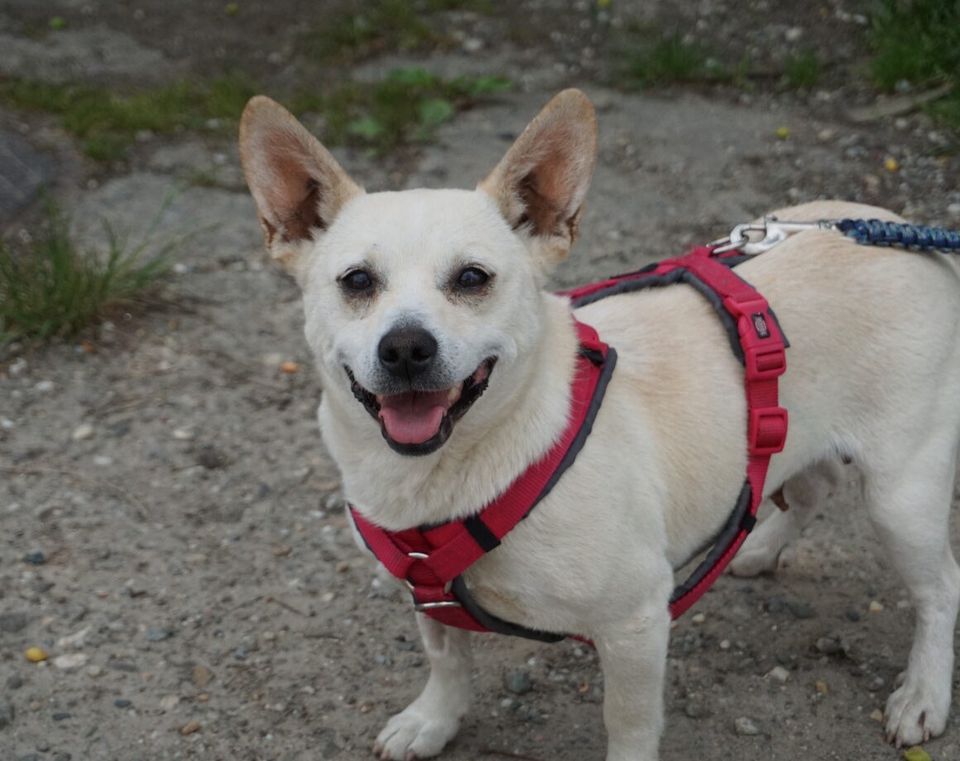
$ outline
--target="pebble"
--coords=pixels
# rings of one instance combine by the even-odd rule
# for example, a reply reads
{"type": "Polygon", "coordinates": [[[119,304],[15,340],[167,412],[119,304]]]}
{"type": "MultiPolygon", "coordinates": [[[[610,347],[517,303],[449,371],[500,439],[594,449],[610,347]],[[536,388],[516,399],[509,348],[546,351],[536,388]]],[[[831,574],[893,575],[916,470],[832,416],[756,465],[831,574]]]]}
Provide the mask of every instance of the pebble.
{"type": "Polygon", "coordinates": [[[86,664],[88,657],[86,653],[70,653],[57,656],[52,661],[53,665],[59,669],[66,671],[74,670],[80,668],[86,664]]]}
{"type": "Polygon", "coordinates": [[[176,707],[179,704],[180,700],[179,696],[175,695],[165,695],[159,702],[159,707],[164,711],[169,711],[176,707]]]}
{"type": "Polygon", "coordinates": [[[869,717],[872,720],[876,722],[882,722],[884,717],[883,713],[880,709],[876,709],[872,711],[869,717]]]}
{"type": "Polygon", "coordinates": [[[43,380],[35,384],[34,389],[39,392],[45,393],[54,390],[54,385],[53,381],[47,380],[43,380]]]}
{"type": "Polygon", "coordinates": [[[52,720],[58,722],[66,720],[72,718],[72,714],[68,712],[56,712],[51,715],[52,720]]]}
{"type": "Polygon", "coordinates": [[[173,636],[173,632],[167,628],[161,627],[148,627],[146,631],[146,637],[148,641],[157,642],[166,640],[173,636]]]}
{"type": "Polygon", "coordinates": [[[756,724],[748,717],[738,717],[734,723],[734,727],[737,734],[743,736],[752,736],[759,735],[760,731],[756,724]]]}
{"type": "Polygon", "coordinates": [[[782,684],[787,682],[790,676],[790,671],[782,666],[776,666],[768,672],[766,676],[782,684]]]}
{"type": "Polygon", "coordinates": [[[821,637],[816,640],[815,645],[816,650],[827,655],[835,655],[843,651],[842,643],[836,638],[831,636],[826,637],[821,637]]]}
{"type": "Polygon", "coordinates": [[[12,724],[15,716],[15,711],[13,705],[9,703],[0,701],[0,730],[4,729],[8,726],[12,724]]]}
{"type": "Polygon", "coordinates": [[[872,600],[869,604],[868,610],[872,613],[882,612],[884,610],[884,606],[880,602],[876,600],[872,600]]]}
{"type": "Polygon", "coordinates": [[[88,423],[83,423],[76,427],[73,431],[71,435],[72,440],[77,441],[89,440],[89,439],[93,438],[95,431],[94,426],[88,423]]]}
{"type": "Polygon", "coordinates": [[[731,650],[730,649],[732,646],[731,640],[725,639],[719,643],[719,648],[723,651],[731,650]]]}
{"type": "Polygon", "coordinates": [[[914,746],[905,750],[904,749],[902,756],[905,761],[932,761],[931,756],[920,746],[914,746]]]}
{"type": "Polygon", "coordinates": [[[114,706],[121,709],[128,708],[132,705],[132,701],[128,699],[119,698],[114,700],[114,706]]]}
{"type": "Polygon", "coordinates": [[[691,620],[693,624],[702,624],[705,622],[706,618],[705,614],[701,613],[697,613],[692,616],[691,620]]]}
{"type": "Polygon", "coordinates": [[[503,681],[505,687],[508,691],[518,695],[522,695],[530,692],[533,688],[532,680],[527,672],[522,670],[512,670],[506,674],[503,681]]]}
{"type": "Polygon", "coordinates": [[[195,434],[192,430],[184,428],[177,428],[172,431],[172,437],[177,440],[185,441],[192,440],[195,434]]]}
{"type": "Polygon", "coordinates": [[[800,27],[795,26],[787,29],[785,33],[785,37],[788,42],[796,42],[803,36],[804,30],[800,27]]]}
{"type": "Polygon", "coordinates": [[[25,554],[23,557],[23,562],[34,565],[44,565],[47,559],[44,553],[40,550],[35,550],[25,554]]]}
{"type": "Polygon", "coordinates": [[[960,217],[960,202],[956,203],[952,203],[947,206],[947,213],[955,217],[960,217]]]}
{"type": "Polygon", "coordinates": [[[214,673],[207,667],[201,664],[197,664],[193,667],[192,674],[192,680],[196,686],[202,689],[206,687],[214,677],[214,673]]]}
{"type": "Polygon", "coordinates": [[[95,455],[93,458],[93,464],[99,467],[105,467],[111,465],[113,462],[113,458],[109,456],[103,455],[95,455]]]}
{"type": "Polygon", "coordinates": [[[857,610],[853,609],[848,609],[845,613],[845,617],[852,622],[859,622],[861,619],[861,615],[857,610]]]}
{"type": "Polygon", "coordinates": [[[827,695],[829,692],[829,687],[826,681],[822,680],[817,680],[815,683],[815,689],[818,694],[823,695],[827,695]]]}
{"type": "Polygon", "coordinates": [[[101,666],[95,665],[91,665],[86,671],[87,675],[93,678],[97,678],[103,675],[104,672],[101,666]]]}
{"type": "Polygon", "coordinates": [[[49,656],[46,651],[39,647],[33,646],[35,647],[29,647],[24,653],[25,658],[32,663],[39,663],[47,660],[49,656]]]}
{"type": "Polygon", "coordinates": [[[197,720],[192,720],[180,727],[179,731],[181,735],[186,736],[193,734],[201,729],[201,725],[197,720]]]}
{"type": "Polygon", "coordinates": [[[0,631],[11,633],[16,633],[24,629],[28,622],[28,617],[26,613],[22,612],[12,612],[8,613],[0,614],[0,631]]]}

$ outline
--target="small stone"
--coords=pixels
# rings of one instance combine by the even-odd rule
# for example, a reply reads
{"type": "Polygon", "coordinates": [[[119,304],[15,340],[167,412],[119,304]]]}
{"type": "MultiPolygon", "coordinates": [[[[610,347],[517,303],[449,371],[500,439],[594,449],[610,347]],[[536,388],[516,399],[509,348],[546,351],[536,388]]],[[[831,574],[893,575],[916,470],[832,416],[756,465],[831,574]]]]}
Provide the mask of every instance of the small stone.
{"type": "Polygon", "coordinates": [[[185,441],[192,440],[195,434],[192,430],[184,428],[177,428],[172,431],[172,437],[177,440],[185,441]]]}
{"type": "Polygon", "coordinates": [[[809,619],[815,616],[815,612],[811,605],[801,600],[792,600],[787,602],[787,607],[792,615],[796,618],[802,620],[809,619]]]}
{"type": "Polygon", "coordinates": [[[504,680],[504,686],[508,691],[518,695],[522,695],[530,692],[533,688],[532,680],[527,672],[522,670],[512,670],[505,675],[504,680]]]}
{"type": "Polygon", "coordinates": [[[72,714],[68,712],[56,712],[51,715],[52,720],[58,722],[66,720],[72,718],[72,714]]]}
{"type": "Polygon", "coordinates": [[[872,720],[879,723],[882,722],[884,717],[883,713],[880,709],[876,709],[872,711],[869,717],[872,720]]]}
{"type": "Polygon", "coordinates": [[[820,142],[828,142],[832,140],[835,136],[835,130],[829,128],[825,128],[818,131],[817,137],[820,142]]]}
{"type": "Polygon", "coordinates": [[[76,427],[71,434],[71,438],[75,441],[81,441],[93,438],[95,431],[94,426],[88,423],[83,423],[76,427]]]}
{"type": "Polygon", "coordinates": [[[192,674],[192,680],[197,687],[203,689],[211,682],[214,677],[214,673],[207,667],[201,664],[197,664],[193,667],[192,674]]]}
{"type": "Polygon", "coordinates": [[[788,42],[796,42],[803,36],[804,30],[800,27],[795,26],[787,29],[784,36],[788,42]]]}
{"type": "Polygon", "coordinates": [[[719,643],[719,647],[722,651],[726,651],[731,649],[732,645],[731,640],[725,639],[719,643]]]}
{"type": "Polygon", "coordinates": [[[39,550],[34,550],[23,555],[23,562],[34,565],[44,565],[47,561],[46,557],[43,551],[39,550]]]}
{"type": "Polygon", "coordinates": [[[960,217],[960,202],[956,203],[952,203],[948,205],[946,210],[949,215],[956,217],[960,217]]]}
{"type": "Polygon", "coordinates": [[[197,720],[192,720],[180,727],[179,731],[181,735],[186,736],[190,735],[197,732],[201,730],[201,725],[197,720]]]}
{"type": "Polygon", "coordinates": [[[827,695],[829,692],[829,687],[826,681],[822,680],[817,680],[815,683],[815,689],[818,694],[823,695],[827,695]]]}
{"type": "Polygon", "coordinates": [[[880,602],[876,600],[872,600],[869,604],[868,609],[871,613],[876,613],[884,611],[884,606],[880,602]]]}
{"type": "Polygon", "coordinates": [[[335,567],[336,573],[344,573],[350,570],[350,563],[345,560],[338,562],[335,567]]]}
{"type": "Polygon", "coordinates": [[[22,612],[12,612],[8,613],[0,614],[0,631],[11,633],[16,633],[24,629],[28,622],[28,617],[26,613],[22,612]]]}
{"type": "Polygon", "coordinates": [[[748,717],[738,717],[734,723],[734,727],[737,734],[743,736],[755,736],[760,734],[760,731],[756,724],[748,717]]]}
{"type": "Polygon", "coordinates": [[[54,385],[53,381],[47,380],[43,380],[35,384],[34,389],[39,392],[44,393],[52,391],[54,389],[54,385]]]}
{"type": "Polygon", "coordinates": [[[786,126],[781,126],[775,129],[775,133],[776,137],[781,140],[787,140],[790,136],[790,129],[786,126]]]}
{"type": "Polygon", "coordinates": [[[66,671],[76,670],[86,664],[88,657],[85,653],[70,653],[57,656],[52,660],[53,665],[59,669],[66,671]]]}
{"type": "Polygon", "coordinates": [[[121,709],[129,708],[132,704],[131,700],[122,698],[114,699],[114,706],[121,709]]]}
{"type": "Polygon", "coordinates": [[[89,631],[89,627],[85,627],[71,635],[67,635],[58,639],[57,645],[58,649],[77,648],[82,647],[89,631]]]}
{"type": "Polygon", "coordinates": [[[34,646],[27,649],[24,653],[25,658],[32,663],[39,663],[47,660],[49,656],[46,651],[39,647],[34,646]]]}
{"type": "Polygon", "coordinates": [[[93,464],[99,467],[105,467],[110,466],[113,462],[113,458],[109,456],[105,455],[95,455],[93,458],[93,464]]]}
{"type": "Polygon", "coordinates": [[[903,751],[902,756],[905,761],[932,761],[931,756],[920,746],[915,746],[903,751]]]}
{"type": "Polygon", "coordinates": [[[146,631],[146,637],[148,641],[157,642],[166,640],[173,636],[173,632],[167,628],[161,627],[148,627],[146,631]]]}
{"type": "Polygon", "coordinates": [[[696,614],[692,616],[691,620],[693,624],[697,624],[697,625],[705,623],[706,618],[705,614],[701,612],[696,614]]]}
{"type": "Polygon", "coordinates": [[[97,665],[92,665],[86,670],[86,674],[90,677],[95,678],[102,676],[104,672],[103,668],[97,665]]]}
{"type": "Polygon", "coordinates": [[[790,672],[782,666],[776,666],[768,672],[766,676],[782,684],[786,683],[790,676],[790,672]]]}
{"type": "Polygon", "coordinates": [[[899,171],[899,162],[893,157],[889,156],[884,159],[884,168],[889,172],[893,173],[899,171]]]}
{"type": "Polygon", "coordinates": [[[816,640],[815,645],[816,650],[826,655],[835,655],[843,651],[841,642],[836,637],[821,637],[816,640]]]}
{"type": "Polygon", "coordinates": [[[164,711],[169,711],[175,708],[179,704],[180,700],[179,696],[175,695],[165,695],[159,702],[160,709],[164,711]]]}
{"type": "Polygon", "coordinates": [[[480,51],[484,46],[484,42],[481,38],[473,37],[469,37],[463,41],[462,46],[463,50],[468,53],[475,53],[480,51]]]}
{"type": "Polygon", "coordinates": [[[0,701],[0,731],[1,731],[12,724],[15,716],[15,711],[13,705],[4,701],[0,701]]]}
{"type": "Polygon", "coordinates": [[[861,615],[857,610],[853,609],[848,609],[845,613],[845,617],[852,622],[859,622],[861,619],[861,615]]]}

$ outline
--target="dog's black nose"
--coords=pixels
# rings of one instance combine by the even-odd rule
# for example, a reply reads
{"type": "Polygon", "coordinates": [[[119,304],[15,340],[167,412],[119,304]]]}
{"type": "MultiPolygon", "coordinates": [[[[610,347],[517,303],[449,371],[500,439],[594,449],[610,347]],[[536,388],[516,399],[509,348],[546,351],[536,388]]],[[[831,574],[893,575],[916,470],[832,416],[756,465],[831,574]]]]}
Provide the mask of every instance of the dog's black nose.
{"type": "Polygon", "coordinates": [[[434,337],[422,327],[402,327],[392,329],[383,336],[378,346],[378,356],[381,364],[391,375],[406,379],[412,379],[430,369],[437,352],[438,346],[434,337]]]}

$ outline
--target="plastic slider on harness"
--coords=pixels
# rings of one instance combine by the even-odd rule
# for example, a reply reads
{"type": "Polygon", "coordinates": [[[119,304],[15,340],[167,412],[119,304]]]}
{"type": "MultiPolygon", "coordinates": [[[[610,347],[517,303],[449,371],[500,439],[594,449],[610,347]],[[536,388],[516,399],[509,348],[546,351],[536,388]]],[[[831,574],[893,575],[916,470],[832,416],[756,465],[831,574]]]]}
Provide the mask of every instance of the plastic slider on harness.
{"type": "MultiPolygon", "coordinates": [[[[546,641],[562,640],[566,635],[537,631],[500,619],[479,607],[461,576],[478,559],[498,546],[501,540],[544,498],[574,460],[588,437],[616,361],[616,351],[604,343],[592,327],[574,320],[580,346],[572,382],[569,422],[556,445],[539,461],[529,466],[497,498],[467,519],[391,532],[373,524],[351,505],[349,513],[364,541],[391,574],[404,582],[412,593],[415,609],[445,624],[475,631],[492,631],[546,641]]],[[[747,469],[739,498],[706,557],[673,593],[669,602],[671,615],[676,619],[712,585],[735,554],[756,522],[770,456],[784,448],[787,430],[787,412],[778,404],[778,378],[786,369],[786,341],[775,316],[763,296],[731,270],[745,258],[728,246],[711,245],[633,272],[564,292],[574,309],[614,295],[678,283],[690,284],[711,303],[727,333],[731,349],[743,365],[747,416],[747,469]]],[[[738,239],[747,240],[743,230],[738,239]]]]}

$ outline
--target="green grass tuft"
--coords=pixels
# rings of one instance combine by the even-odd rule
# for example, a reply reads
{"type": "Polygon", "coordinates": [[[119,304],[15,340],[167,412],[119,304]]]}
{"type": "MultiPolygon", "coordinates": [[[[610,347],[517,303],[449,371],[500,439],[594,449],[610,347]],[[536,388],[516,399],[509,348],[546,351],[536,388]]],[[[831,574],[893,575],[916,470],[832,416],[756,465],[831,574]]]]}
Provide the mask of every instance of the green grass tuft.
{"type": "Polygon", "coordinates": [[[0,342],[17,339],[46,339],[71,336],[94,323],[111,309],[136,302],[147,294],[170,269],[170,254],[176,244],[171,244],[147,255],[148,242],[135,247],[126,247],[107,226],[109,244],[107,252],[80,252],[70,237],[68,221],[55,206],[50,204],[45,226],[34,240],[15,249],[8,243],[0,242],[0,342]]]}
{"type": "Polygon", "coordinates": [[[875,82],[884,89],[893,89],[899,81],[905,80],[917,85],[946,80],[956,80],[960,74],[960,0],[882,0],[872,20],[870,42],[875,54],[872,64],[872,72],[875,82]]]}
{"type": "Polygon", "coordinates": [[[710,66],[710,60],[706,50],[698,44],[685,42],[678,33],[666,35],[659,34],[649,40],[649,31],[645,33],[638,29],[637,33],[642,34],[636,48],[626,53],[625,76],[631,83],[642,87],[702,81],[712,81],[723,77],[723,73],[710,66]]]}
{"type": "Polygon", "coordinates": [[[294,112],[317,111],[325,117],[324,141],[330,145],[345,144],[368,148],[381,155],[405,144],[429,141],[438,126],[448,121],[459,111],[469,107],[485,96],[504,91],[510,87],[510,81],[496,76],[462,77],[446,80],[418,67],[393,70],[381,82],[345,84],[328,93],[317,96],[299,96],[291,99],[290,106],[294,112]]]}
{"type": "Polygon", "coordinates": [[[808,89],[814,87],[820,79],[821,73],[821,62],[814,51],[805,51],[788,57],[784,66],[784,81],[787,86],[793,89],[808,89]]]}
{"type": "Polygon", "coordinates": [[[246,102],[256,91],[251,84],[239,78],[222,78],[207,84],[181,82],[166,86],[127,94],[119,94],[95,87],[76,85],[59,85],[26,80],[11,79],[0,82],[0,102],[16,108],[43,111],[58,115],[64,128],[80,139],[85,153],[96,160],[109,161],[122,159],[140,131],[168,134],[181,130],[203,128],[211,118],[231,122],[238,118],[246,102]]]}

